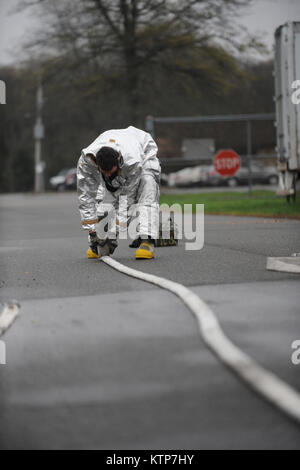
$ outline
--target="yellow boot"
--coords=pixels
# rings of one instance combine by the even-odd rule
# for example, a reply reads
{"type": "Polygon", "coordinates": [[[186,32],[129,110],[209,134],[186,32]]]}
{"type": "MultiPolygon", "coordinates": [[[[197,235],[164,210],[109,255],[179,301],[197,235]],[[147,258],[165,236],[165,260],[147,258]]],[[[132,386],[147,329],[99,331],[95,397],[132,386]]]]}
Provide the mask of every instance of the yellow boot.
{"type": "Polygon", "coordinates": [[[89,248],[86,253],[88,258],[91,259],[97,259],[99,258],[98,254],[94,252],[91,248],[89,248]]]}
{"type": "Polygon", "coordinates": [[[144,242],[142,242],[137,250],[136,250],[135,254],[135,258],[138,259],[151,259],[155,257],[155,255],[154,248],[152,244],[146,241],[144,242]]]}

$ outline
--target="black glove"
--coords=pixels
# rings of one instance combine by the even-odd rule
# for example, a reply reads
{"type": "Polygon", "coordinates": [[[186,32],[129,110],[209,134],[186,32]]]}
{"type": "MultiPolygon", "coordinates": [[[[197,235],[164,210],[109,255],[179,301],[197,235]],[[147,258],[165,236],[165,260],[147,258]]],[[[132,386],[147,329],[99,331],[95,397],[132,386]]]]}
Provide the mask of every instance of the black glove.
{"type": "Polygon", "coordinates": [[[90,246],[91,249],[94,253],[98,255],[98,251],[99,241],[101,241],[98,237],[96,231],[92,231],[94,232],[89,232],[90,246]]]}
{"type": "Polygon", "coordinates": [[[90,247],[94,253],[98,254],[100,257],[104,256],[108,256],[114,253],[114,252],[118,245],[118,243],[116,239],[112,239],[106,238],[102,241],[98,236],[96,232],[91,232],[89,233],[90,241],[90,247]]]}
{"type": "Polygon", "coordinates": [[[100,240],[98,244],[99,244],[100,250],[100,256],[108,256],[114,253],[115,249],[117,248],[118,244],[117,240],[113,239],[106,238],[105,240],[100,240]]]}

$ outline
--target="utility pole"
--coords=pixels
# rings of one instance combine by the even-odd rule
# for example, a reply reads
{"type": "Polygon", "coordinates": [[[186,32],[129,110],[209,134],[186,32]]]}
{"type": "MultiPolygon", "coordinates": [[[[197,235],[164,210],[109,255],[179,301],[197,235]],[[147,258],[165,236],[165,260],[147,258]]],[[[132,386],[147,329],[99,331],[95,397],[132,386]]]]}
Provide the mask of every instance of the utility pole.
{"type": "Polygon", "coordinates": [[[34,156],[35,172],[35,186],[34,188],[36,193],[44,192],[45,188],[44,181],[44,171],[45,163],[41,160],[42,152],[42,141],[44,137],[44,126],[42,120],[43,96],[42,84],[39,81],[36,98],[36,120],[34,128],[35,150],[34,156]]]}
{"type": "Polygon", "coordinates": [[[252,188],[253,190],[252,177],[252,128],[251,121],[247,120],[246,124],[247,142],[247,155],[248,175],[248,191],[250,198],[252,195],[252,188]]]}

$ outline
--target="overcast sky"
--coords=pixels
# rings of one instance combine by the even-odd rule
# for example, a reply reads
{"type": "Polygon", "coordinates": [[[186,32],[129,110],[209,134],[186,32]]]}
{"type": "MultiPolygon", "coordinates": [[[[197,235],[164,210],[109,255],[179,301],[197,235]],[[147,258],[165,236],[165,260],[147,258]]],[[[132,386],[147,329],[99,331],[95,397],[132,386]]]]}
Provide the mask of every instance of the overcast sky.
{"type": "MultiPolygon", "coordinates": [[[[296,21],[300,21],[300,0],[254,0],[253,6],[249,7],[240,18],[240,22],[248,28],[251,33],[258,33],[262,34],[265,42],[270,50],[272,49],[274,31],[277,26],[284,23],[289,20],[296,21]]],[[[29,12],[13,13],[13,12],[19,0],[0,0],[0,64],[17,63],[21,57],[21,47],[26,39],[34,30],[37,24],[37,20],[31,16],[29,12]]]]}

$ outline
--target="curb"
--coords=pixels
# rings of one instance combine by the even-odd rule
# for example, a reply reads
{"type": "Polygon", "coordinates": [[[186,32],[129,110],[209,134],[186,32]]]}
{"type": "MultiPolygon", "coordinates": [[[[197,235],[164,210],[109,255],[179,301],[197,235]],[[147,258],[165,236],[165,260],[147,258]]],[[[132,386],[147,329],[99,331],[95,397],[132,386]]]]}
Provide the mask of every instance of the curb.
{"type": "Polygon", "coordinates": [[[267,260],[267,270],[292,273],[300,274],[300,257],[268,257],[267,260]]]}

